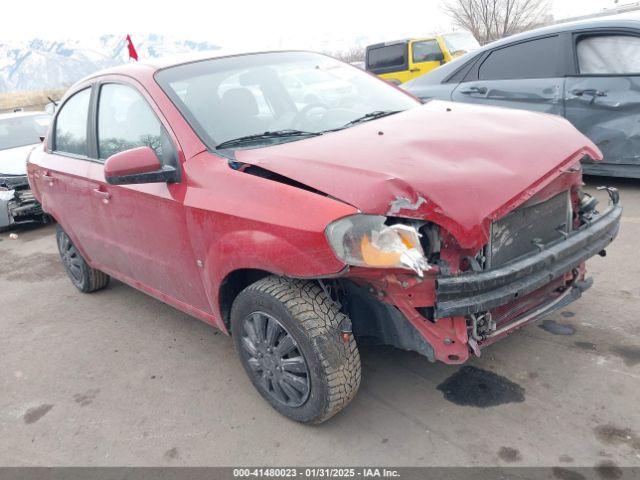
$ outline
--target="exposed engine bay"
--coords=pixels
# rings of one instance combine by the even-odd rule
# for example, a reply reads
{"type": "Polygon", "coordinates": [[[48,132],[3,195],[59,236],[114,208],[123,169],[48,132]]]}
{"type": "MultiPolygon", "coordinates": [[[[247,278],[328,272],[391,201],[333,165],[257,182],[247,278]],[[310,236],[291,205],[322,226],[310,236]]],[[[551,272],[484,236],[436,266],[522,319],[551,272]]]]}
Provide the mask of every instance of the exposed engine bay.
{"type": "Polygon", "coordinates": [[[0,229],[6,228],[13,225],[47,221],[48,217],[43,211],[39,203],[34,196],[31,190],[28,182],[27,175],[4,176],[0,175],[0,229]]]}

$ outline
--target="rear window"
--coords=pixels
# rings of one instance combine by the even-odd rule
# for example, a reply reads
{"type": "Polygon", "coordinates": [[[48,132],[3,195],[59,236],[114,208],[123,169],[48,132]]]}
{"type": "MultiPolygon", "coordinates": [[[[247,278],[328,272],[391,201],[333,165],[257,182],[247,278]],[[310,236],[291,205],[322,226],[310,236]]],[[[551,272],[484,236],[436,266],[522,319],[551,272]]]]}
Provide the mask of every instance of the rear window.
{"type": "Polygon", "coordinates": [[[367,56],[367,65],[369,69],[384,69],[388,68],[401,67],[405,65],[407,61],[406,55],[407,51],[407,45],[403,43],[378,47],[369,49],[367,56]]]}
{"type": "Polygon", "coordinates": [[[558,37],[554,36],[530,41],[498,49],[490,53],[479,69],[479,80],[519,79],[540,78],[549,78],[558,76],[558,67],[559,53],[558,37]]]}

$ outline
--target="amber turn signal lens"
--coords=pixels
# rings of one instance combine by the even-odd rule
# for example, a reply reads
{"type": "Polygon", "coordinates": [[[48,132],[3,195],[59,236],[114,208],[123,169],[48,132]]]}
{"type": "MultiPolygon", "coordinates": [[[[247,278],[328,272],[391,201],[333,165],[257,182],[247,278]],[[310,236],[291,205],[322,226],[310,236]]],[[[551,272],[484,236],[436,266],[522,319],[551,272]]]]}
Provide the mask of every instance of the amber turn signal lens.
{"type": "Polygon", "coordinates": [[[368,236],[364,235],[362,238],[360,247],[362,258],[367,265],[374,266],[393,266],[399,264],[401,254],[397,252],[387,252],[379,249],[371,243],[368,236]]]}

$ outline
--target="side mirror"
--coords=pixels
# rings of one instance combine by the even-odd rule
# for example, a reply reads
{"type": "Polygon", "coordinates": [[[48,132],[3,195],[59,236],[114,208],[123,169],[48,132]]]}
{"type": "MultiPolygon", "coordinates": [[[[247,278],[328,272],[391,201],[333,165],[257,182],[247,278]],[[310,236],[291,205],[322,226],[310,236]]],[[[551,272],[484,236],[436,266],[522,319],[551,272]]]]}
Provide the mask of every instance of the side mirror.
{"type": "Polygon", "coordinates": [[[175,182],[179,180],[176,168],[172,166],[162,165],[155,152],[152,148],[145,146],[124,151],[113,155],[106,160],[104,167],[104,173],[107,182],[112,185],[135,184],[167,182],[175,182]]]}
{"type": "Polygon", "coordinates": [[[442,64],[444,63],[444,54],[441,52],[439,52],[434,55],[434,60],[437,61],[439,61],[441,65],[442,64]]]}
{"type": "Polygon", "coordinates": [[[53,102],[48,102],[44,107],[44,111],[49,114],[52,115],[55,113],[57,106],[57,104],[53,102]]]}

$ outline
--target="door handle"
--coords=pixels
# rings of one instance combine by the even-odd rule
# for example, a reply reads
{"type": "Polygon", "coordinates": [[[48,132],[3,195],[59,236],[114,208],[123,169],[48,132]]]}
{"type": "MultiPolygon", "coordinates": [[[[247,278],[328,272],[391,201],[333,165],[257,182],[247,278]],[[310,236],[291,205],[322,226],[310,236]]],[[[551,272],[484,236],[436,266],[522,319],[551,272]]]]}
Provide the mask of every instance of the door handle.
{"type": "Polygon", "coordinates": [[[409,72],[414,73],[422,71],[419,69],[421,68],[413,68],[409,70],[409,72]]]}
{"type": "Polygon", "coordinates": [[[590,88],[586,89],[575,89],[570,92],[575,96],[590,95],[594,97],[603,97],[608,95],[604,92],[596,89],[590,88]]]}
{"type": "Polygon", "coordinates": [[[102,199],[102,202],[106,204],[109,203],[110,197],[111,199],[111,194],[108,192],[104,191],[99,188],[94,188],[93,190],[92,188],[92,193],[96,196],[102,199]]]}
{"type": "Polygon", "coordinates": [[[56,182],[56,178],[50,175],[49,172],[44,172],[46,173],[42,173],[41,176],[40,176],[43,181],[49,184],[49,186],[53,186],[54,182],[55,180],[56,182]]]}
{"type": "Polygon", "coordinates": [[[467,95],[476,93],[479,94],[483,94],[483,95],[487,93],[487,88],[485,87],[481,87],[474,86],[470,87],[466,90],[461,90],[460,92],[467,95]]]}

